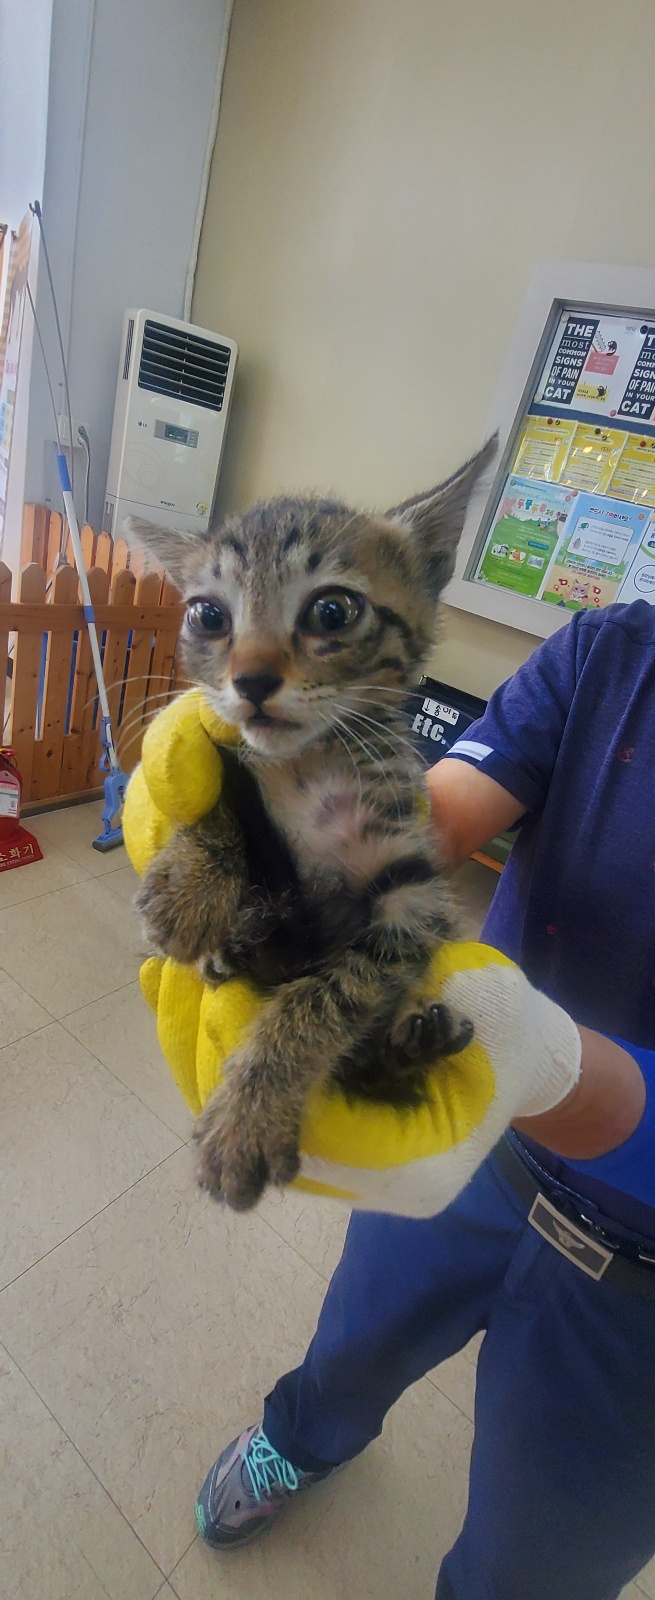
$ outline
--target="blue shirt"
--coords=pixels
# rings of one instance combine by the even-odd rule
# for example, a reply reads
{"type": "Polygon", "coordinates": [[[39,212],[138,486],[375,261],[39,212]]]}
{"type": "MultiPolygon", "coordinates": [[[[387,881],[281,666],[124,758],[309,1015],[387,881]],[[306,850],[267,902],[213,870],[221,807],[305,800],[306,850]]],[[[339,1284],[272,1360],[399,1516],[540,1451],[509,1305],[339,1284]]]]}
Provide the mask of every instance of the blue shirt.
{"type": "Polygon", "coordinates": [[[560,1164],[572,1186],[583,1192],[574,1172],[612,1186],[613,1214],[619,1210],[617,1189],[655,1206],[655,608],[640,600],[630,606],[615,605],[601,612],[581,612],[551,638],[492,696],[486,711],[444,759],[464,759],[497,781],[526,807],[483,929],[483,939],[515,959],[531,980],[581,1023],[633,1045],[647,1082],[648,1104],[641,1126],[621,1151],[594,1162],[560,1164]]]}

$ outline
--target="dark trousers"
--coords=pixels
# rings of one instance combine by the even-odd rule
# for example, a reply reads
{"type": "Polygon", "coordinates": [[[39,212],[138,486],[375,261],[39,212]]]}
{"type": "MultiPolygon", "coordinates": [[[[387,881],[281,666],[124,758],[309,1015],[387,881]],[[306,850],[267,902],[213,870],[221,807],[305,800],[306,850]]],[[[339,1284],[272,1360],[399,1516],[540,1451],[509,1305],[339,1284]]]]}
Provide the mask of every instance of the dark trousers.
{"type": "Polygon", "coordinates": [[[476,1331],[486,1329],[479,1359],[468,1511],[460,1537],[441,1565],[436,1600],[613,1600],[655,1552],[655,1302],[588,1278],[530,1227],[527,1211],[490,1159],[457,1201],[438,1218],[423,1222],[362,1213],[352,1215],[342,1258],[328,1290],[315,1335],[302,1366],[280,1380],[266,1402],[264,1428],[272,1444],[298,1467],[313,1471],[352,1458],[380,1433],[386,1413],[404,1389],[466,1344],[476,1331]]]}

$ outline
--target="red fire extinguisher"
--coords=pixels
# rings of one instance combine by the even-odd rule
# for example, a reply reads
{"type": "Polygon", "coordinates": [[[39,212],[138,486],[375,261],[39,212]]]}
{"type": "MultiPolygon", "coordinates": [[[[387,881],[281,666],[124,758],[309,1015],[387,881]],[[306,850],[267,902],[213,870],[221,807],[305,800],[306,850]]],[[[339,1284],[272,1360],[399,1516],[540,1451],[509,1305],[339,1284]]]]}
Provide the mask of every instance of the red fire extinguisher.
{"type": "Polygon", "coordinates": [[[22,789],[22,782],[14,750],[0,745],[0,872],[24,865],[42,859],[42,852],[35,837],[19,824],[22,789]]]}

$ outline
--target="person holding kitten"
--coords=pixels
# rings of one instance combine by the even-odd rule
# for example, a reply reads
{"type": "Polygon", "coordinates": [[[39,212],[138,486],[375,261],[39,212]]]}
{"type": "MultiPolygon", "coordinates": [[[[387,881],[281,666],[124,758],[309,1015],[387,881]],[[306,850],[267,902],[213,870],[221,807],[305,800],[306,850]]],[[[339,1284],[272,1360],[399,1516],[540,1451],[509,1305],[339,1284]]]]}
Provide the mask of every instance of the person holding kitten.
{"type": "MultiPolygon", "coordinates": [[[[482,1332],[468,1513],[460,1536],[440,1567],[436,1600],[613,1600],[655,1551],[655,1095],[655,960],[653,956],[655,829],[651,806],[655,665],[655,611],[644,602],[576,616],[495,693],[483,718],[429,775],[430,803],[442,858],[452,870],[492,834],[517,824],[519,832],[484,928],[483,939],[517,964],[537,1059],[540,1027],[555,1028],[558,1044],[536,1084],[529,1029],[515,1018],[524,1053],[524,1090],[507,1101],[494,1138],[511,1121],[512,1132],[469,1149],[469,1165],[433,1192],[432,1214],[387,1214],[378,1195],[373,1211],[355,1211],[312,1343],[301,1366],[278,1381],[265,1403],[263,1418],[221,1451],[199,1494],[196,1519],[205,1540],[217,1549],[240,1546],[264,1530],[290,1499],[360,1453],[381,1430],[386,1413],[404,1389],[482,1332]]],[[[486,1016],[469,983],[473,1029],[482,1037],[486,1016]]]]}

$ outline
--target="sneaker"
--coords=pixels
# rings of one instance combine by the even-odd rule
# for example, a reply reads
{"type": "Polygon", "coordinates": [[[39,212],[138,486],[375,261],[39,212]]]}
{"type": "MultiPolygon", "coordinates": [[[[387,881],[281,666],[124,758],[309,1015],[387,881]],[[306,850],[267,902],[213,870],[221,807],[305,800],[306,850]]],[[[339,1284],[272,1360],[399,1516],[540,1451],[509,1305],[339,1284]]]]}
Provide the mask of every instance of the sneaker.
{"type": "Polygon", "coordinates": [[[196,1505],[196,1520],[199,1533],[208,1544],[215,1548],[233,1547],[245,1544],[259,1535],[297,1491],[311,1486],[329,1475],[333,1468],[320,1472],[304,1472],[279,1454],[269,1442],[261,1426],[257,1423],[223,1450],[210,1470],[200,1491],[196,1505]]]}

